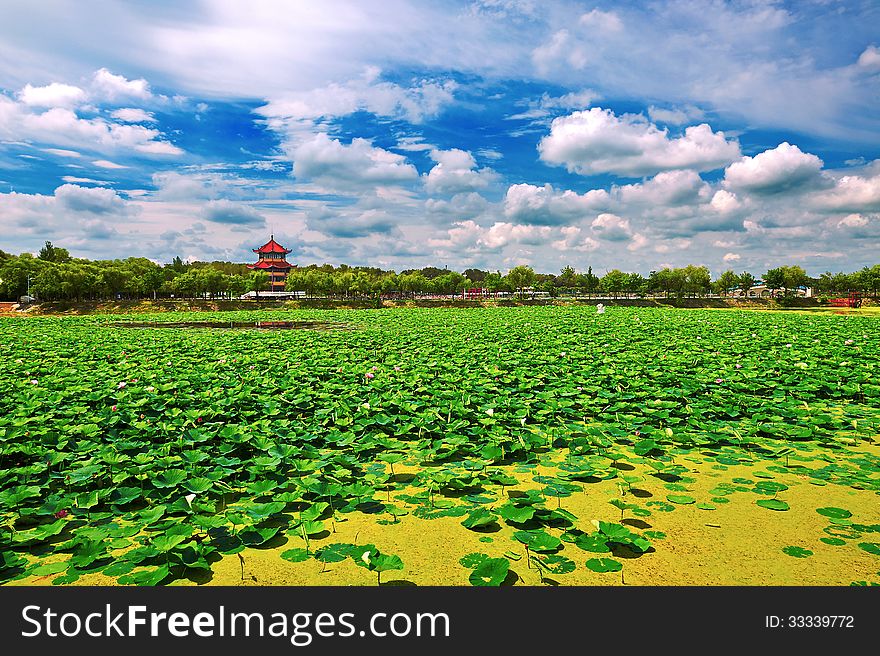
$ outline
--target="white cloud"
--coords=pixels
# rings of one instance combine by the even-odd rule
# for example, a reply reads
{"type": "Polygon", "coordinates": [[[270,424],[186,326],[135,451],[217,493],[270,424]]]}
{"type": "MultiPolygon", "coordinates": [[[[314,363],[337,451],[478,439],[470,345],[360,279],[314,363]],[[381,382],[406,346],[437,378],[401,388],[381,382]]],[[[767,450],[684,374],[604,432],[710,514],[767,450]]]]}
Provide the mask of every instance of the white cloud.
{"type": "Polygon", "coordinates": [[[565,251],[588,252],[597,250],[601,244],[590,236],[583,236],[581,228],[574,226],[565,226],[559,230],[562,235],[561,239],[551,243],[552,248],[559,251],[565,251]]]}
{"type": "Polygon", "coordinates": [[[712,170],[722,167],[740,156],[739,144],[734,140],[727,140],[723,132],[715,132],[706,124],[688,127],[683,136],[670,138],[667,130],[660,130],[640,115],[625,115],[618,117],[610,110],[596,107],[586,111],[580,111],[552,120],[550,133],[539,142],[540,159],[548,164],[563,165],[570,171],[586,175],[609,173],[628,176],[641,176],[674,169],[712,170]]]}
{"type": "Polygon", "coordinates": [[[586,48],[576,43],[567,29],[561,29],[554,33],[547,43],[537,47],[532,52],[532,62],[540,73],[545,74],[562,64],[568,68],[577,71],[582,70],[589,61],[586,48]]]}
{"type": "Polygon", "coordinates": [[[633,232],[628,220],[614,214],[608,213],[604,213],[599,215],[592,221],[591,226],[593,233],[603,239],[611,241],[625,241],[633,238],[633,232]]]}
{"type": "Polygon", "coordinates": [[[742,205],[734,193],[722,189],[715,192],[710,203],[710,207],[714,210],[722,214],[726,214],[737,211],[742,205]]]}
{"type": "Polygon", "coordinates": [[[74,151],[65,149],[45,148],[42,151],[59,157],[72,158],[81,158],[81,153],[74,151]]]}
{"type": "Polygon", "coordinates": [[[596,100],[600,97],[598,93],[590,89],[583,89],[579,91],[572,92],[559,96],[552,96],[545,92],[537,102],[529,101],[527,110],[507,117],[508,120],[532,119],[539,119],[550,115],[553,110],[561,109],[565,110],[578,109],[586,109],[596,100]]]}
{"type": "Polygon", "coordinates": [[[92,184],[104,186],[111,184],[107,181],[97,180],[95,179],[82,177],[72,176],[62,176],[62,181],[69,183],[75,183],[92,184]]]}
{"type": "Polygon", "coordinates": [[[84,187],[73,184],[65,184],[55,189],[54,195],[59,205],[63,208],[79,212],[90,212],[96,214],[105,214],[109,213],[118,214],[123,213],[125,209],[125,201],[112,189],[84,187]]]}
{"type": "Polygon", "coordinates": [[[293,92],[279,95],[254,111],[265,118],[267,126],[283,135],[295,145],[329,120],[352,114],[358,111],[366,111],[381,117],[404,119],[412,123],[420,123],[427,118],[435,116],[453,101],[453,94],[457,84],[451,80],[420,79],[407,88],[391,82],[379,81],[380,69],[370,66],[361,77],[341,84],[335,83],[305,91],[293,92]]]}
{"type": "Polygon", "coordinates": [[[107,153],[111,152],[131,150],[152,155],[182,155],[182,150],[165,140],[159,130],[147,128],[140,125],[119,124],[99,117],[82,119],[74,110],[62,107],[54,107],[45,111],[36,111],[31,107],[0,95],[0,138],[26,139],[55,146],[67,146],[82,150],[95,150],[107,153]]]}
{"type": "Polygon", "coordinates": [[[137,108],[121,108],[111,112],[111,117],[120,121],[128,123],[141,123],[145,122],[152,123],[156,122],[155,116],[150,112],[137,108]]]}
{"type": "Polygon", "coordinates": [[[130,80],[121,75],[113,74],[104,67],[94,73],[91,85],[94,96],[111,102],[121,99],[134,98],[148,101],[152,96],[149,83],[143,78],[130,80]]]}
{"type": "Polygon", "coordinates": [[[729,263],[738,261],[741,259],[741,255],[733,252],[727,252],[722,258],[724,262],[729,263]]]}
{"type": "Polygon", "coordinates": [[[91,163],[95,166],[106,169],[124,169],[129,167],[107,160],[96,160],[91,163]]]}
{"type": "Polygon", "coordinates": [[[528,184],[514,184],[508,188],[504,201],[504,210],[505,216],[519,223],[546,225],[554,225],[573,222],[607,206],[610,201],[608,193],[600,189],[590,191],[582,195],[570,190],[558,193],[549,183],[541,187],[528,184]]]}
{"type": "Polygon", "coordinates": [[[652,105],[648,107],[648,115],[651,120],[656,123],[662,123],[670,125],[683,125],[703,120],[705,116],[704,112],[694,105],[688,105],[681,107],[663,108],[652,105]]]}
{"type": "Polygon", "coordinates": [[[498,176],[490,168],[476,169],[476,162],[469,152],[458,149],[444,150],[435,150],[430,153],[430,157],[437,163],[425,177],[425,188],[430,193],[453,194],[484,189],[498,176]]]}
{"type": "Polygon", "coordinates": [[[203,210],[201,216],[205,220],[214,223],[262,227],[266,223],[264,218],[257,210],[250,206],[225,199],[208,201],[203,210]]]}
{"type": "Polygon", "coordinates": [[[857,65],[863,69],[872,70],[880,70],[880,48],[874,45],[870,45],[861,53],[857,61],[857,65]]]}
{"type": "Polygon", "coordinates": [[[54,82],[46,86],[37,87],[27,84],[18,94],[19,99],[26,105],[41,107],[73,107],[85,102],[86,94],[84,90],[75,86],[54,82]]]}
{"type": "Polygon", "coordinates": [[[337,189],[343,194],[353,186],[362,187],[366,186],[397,185],[407,183],[418,178],[417,170],[402,156],[372,145],[370,141],[362,138],[354,138],[349,146],[323,133],[319,133],[296,148],[293,153],[294,165],[294,173],[297,178],[311,179],[337,189]]]}
{"type": "Polygon", "coordinates": [[[816,204],[820,209],[840,212],[863,212],[880,211],[880,167],[876,166],[869,168],[868,174],[864,176],[846,175],[836,180],[832,189],[817,195],[815,200],[816,204]]]}
{"type": "Polygon", "coordinates": [[[753,157],[745,156],[739,161],[732,164],[725,169],[724,186],[731,189],[740,190],[753,194],[770,195],[791,191],[809,185],[818,183],[823,163],[817,156],[803,152],[797,147],[785,142],[774,148],[758,154],[753,157]]]}
{"type": "Polygon", "coordinates": [[[846,216],[837,223],[837,227],[848,227],[857,228],[866,226],[868,223],[868,219],[860,214],[853,213],[846,216]]]}
{"type": "Polygon", "coordinates": [[[700,178],[699,174],[691,170],[664,171],[644,183],[623,186],[616,189],[622,202],[626,204],[645,204],[653,206],[671,207],[692,204],[705,200],[710,192],[710,186],[700,178]]]}

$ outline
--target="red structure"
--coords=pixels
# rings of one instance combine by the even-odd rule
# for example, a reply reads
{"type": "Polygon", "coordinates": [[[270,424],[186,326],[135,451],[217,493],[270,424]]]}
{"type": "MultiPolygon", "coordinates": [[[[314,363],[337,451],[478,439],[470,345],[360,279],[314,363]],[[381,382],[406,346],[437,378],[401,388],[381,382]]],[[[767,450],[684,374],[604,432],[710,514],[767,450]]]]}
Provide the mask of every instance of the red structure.
{"type": "Polygon", "coordinates": [[[293,266],[286,261],[286,255],[292,251],[283,247],[274,240],[274,235],[271,235],[269,241],[258,249],[252,250],[259,255],[256,263],[247,265],[249,269],[266,271],[269,278],[269,291],[284,291],[289,271],[293,266]]]}
{"type": "Polygon", "coordinates": [[[860,292],[850,292],[847,298],[835,298],[829,299],[829,304],[835,307],[843,307],[860,308],[862,304],[862,296],[860,292]]]}

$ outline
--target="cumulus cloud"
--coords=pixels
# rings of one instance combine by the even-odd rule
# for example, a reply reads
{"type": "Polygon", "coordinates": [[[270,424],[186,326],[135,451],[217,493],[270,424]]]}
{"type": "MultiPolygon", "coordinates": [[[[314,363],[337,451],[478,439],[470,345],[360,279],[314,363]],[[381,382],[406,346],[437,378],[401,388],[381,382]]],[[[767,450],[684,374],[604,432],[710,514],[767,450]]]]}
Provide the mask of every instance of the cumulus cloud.
{"type": "Polygon", "coordinates": [[[582,195],[570,190],[558,192],[549,183],[541,187],[525,183],[510,185],[504,199],[504,213],[507,218],[519,223],[546,225],[556,225],[575,221],[607,206],[610,201],[608,193],[601,189],[592,190],[582,195]]]}
{"type": "Polygon", "coordinates": [[[145,122],[152,123],[156,122],[155,116],[150,112],[137,108],[121,108],[111,112],[111,117],[127,123],[143,123],[145,122]]]}
{"type": "Polygon", "coordinates": [[[471,220],[455,222],[447,232],[445,238],[429,240],[429,245],[434,247],[499,250],[511,244],[543,245],[550,239],[553,233],[553,228],[545,226],[514,224],[507,222],[496,222],[487,227],[482,226],[471,220]]]}
{"type": "Polygon", "coordinates": [[[354,138],[349,146],[323,133],[319,133],[296,148],[293,154],[294,164],[294,175],[299,178],[316,180],[323,184],[337,188],[342,194],[354,187],[382,185],[397,185],[407,183],[418,178],[417,170],[402,156],[372,145],[371,141],[361,138],[354,138]]]}
{"type": "Polygon", "coordinates": [[[616,189],[622,202],[628,204],[643,204],[655,206],[672,207],[696,203],[705,200],[710,193],[710,186],[702,180],[697,172],[690,170],[679,170],[662,172],[644,183],[623,186],[616,189]]]}
{"type": "Polygon", "coordinates": [[[67,209],[79,212],[89,212],[97,214],[120,213],[125,210],[125,202],[114,190],[103,188],[84,187],[74,184],[67,183],[55,189],[54,195],[60,206],[67,209]]]}
{"type": "Polygon", "coordinates": [[[476,169],[476,161],[469,152],[458,149],[449,150],[433,150],[429,156],[437,163],[425,177],[425,188],[430,193],[449,193],[453,194],[484,189],[498,176],[489,168],[476,169]]]}
{"type": "Polygon", "coordinates": [[[397,220],[384,210],[379,208],[367,209],[355,208],[351,210],[332,210],[326,207],[322,207],[308,213],[308,228],[335,238],[354,239],[379,234],[387,234],[397,231],[397,220]]]}
{"type": "Polygon", "coordinates": [[[633,235],[629,220],[610,213],[604,213],[597,216],[591,223],[591,228],[596,235],[603,239],[611,241],[625,241],[631,239],[633,235]]]}
{"type": "Polygon", "coordinates": [[[451,199],[447,200],[430,198],[425,201],[425,209],[433,215],[443,215],[453,217],[475,217],[485,212],[490,206],[489,202],[482,196],[475,192],[455,194],[451,199]]]}
{"type": "Polygon", "coordinates": [[[42,107],[73,107],[85,102],[86,94],[84,90],[75,86],[54,82],[45,86],[37,87],[27,84],[17,95],[24,105],[42,107]]]}
{"type": "Polygon", "coordinates": [[[733,252],[727,252],[722,258],[724,262],[729,263],[735,262],[741,260],[741,255],[733,252]]]}
{"type": "Polygon", "coordinates": [[[121,75],[114,74],[104,67],[94,73],[92,80],[93,94],[97,97],[110,101],[131,98],[147,100],[152,97],[149,83],[143,78],[130,80],[121,75]]]}
{"type": "Polygon", "coordinates": [[[551,243],[552,248],[558,251],[592,252],[598,249],[600,244],[597,240],[584,234],[580,227],[576,226],[566,226],[560,229],[561,235],[561,239],[551,243]]]}
{"type": "Polygon", "coordinates": [[[721,189],[715,192],[709,204],[712,209],[717,212],[723,214],[728,214],[734,212],[739,209],[742,205],[734,193],[721,189]]]}
{"type": "Polygon", "coordinates": [[[209,201],[204,208],[201,215],[204,220],[214,223],[229,224],[239,226],[248,226],[261,227],[265,226],[265,219],[259,212],[250,206],[224,199],[209,201]]]}
{"type": "Polygon", "coordinates": [[[693,169],[697,171],[706,171],[719,168],[740,157],[739,142],[726,139],[723,132],[714,132],[708,124],[687,127],[683,136],[670,138],[668,131],[659,129],[640,115],[627,114],[618,117],[610,110],[596,107],[586,111],[580,111],[552,120],[550,134],[540,140],[538,148],[542,161],[554,165],[563,165],[571,172],[587,175],[610,173],[627,176],[641,176],[674,169],[693,169]]]}
{"type": "Polygon", "coordinates": [[[137,125],[121,124],[109,121],[99,117],[82,119],[74,110],[63,107],[53,107],[45,111],[34,111],[33,107],[0,95],[0,138],[13,139],[26,139],[58,146],[71,146],[75,148],[96,150],[104,152],[123,151],[133,151],[153,155],[181,155],[183,151],[163,138],[162,133],[158,130],[137,125]]]}
{"type": "Polygon", "coordinates": [[[818,184],[823,163],[816,155],[802,152],[797,146],[784,142],[775,148],[767,150],[752,157],[746,156],[728,166],[725,170],[724,184],[726,188],[743,191],[757,195],[773,195],[818,184]]]}
{"type": "Polygon", "coordinates": [[[818,194],[815,199],[817,206],[824,211],[845,212],[873,212],[880,211],[880,166],[869,167],[866,175],[845,175],[836,180],[833,187],[829,190],[818,194]]]}

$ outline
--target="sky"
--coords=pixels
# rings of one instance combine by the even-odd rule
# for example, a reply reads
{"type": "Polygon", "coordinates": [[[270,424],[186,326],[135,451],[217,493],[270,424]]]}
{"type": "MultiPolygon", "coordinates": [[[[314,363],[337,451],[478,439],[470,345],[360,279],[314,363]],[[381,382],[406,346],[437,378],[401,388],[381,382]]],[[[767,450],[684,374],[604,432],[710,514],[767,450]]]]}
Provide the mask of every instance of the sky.
{"type": "Polygon", "coordinates": [[[365,265],[398,270],[434,266],[505,271],[521,263],[549,273],[568,265],[601,274],[613,268],[646,273],[666,266],[705,265],[716,275],[727,269],[760,273],[778,265],[799,264],[814,276],[824,271],[849,271],[880,263],[880,4],[875,0],[580,2],[536,0],[418,1],[412,0],[132,2],[48,0],[0,4],[0,250],[36,253],[47,239],[78,257],[250,261],[270,234],[291,250],[291,263],[365,265]]]}

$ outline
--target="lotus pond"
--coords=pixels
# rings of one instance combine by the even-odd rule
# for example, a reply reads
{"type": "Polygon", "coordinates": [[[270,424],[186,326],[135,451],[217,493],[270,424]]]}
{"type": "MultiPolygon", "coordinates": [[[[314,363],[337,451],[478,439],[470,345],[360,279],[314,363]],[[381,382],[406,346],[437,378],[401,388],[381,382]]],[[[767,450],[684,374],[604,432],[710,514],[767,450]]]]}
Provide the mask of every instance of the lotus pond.
{"type": "Polygon", "coordinates": [[[602,316],[591,307],[520,308],[351,310],[98,317],[0,318],[0,582],[5,584],[494,585],[843,585],[880,583],[880,317],[610,307],[602,316]],[[111,325],[120,320],[167,322],[313,321],[346,325],[346,330],[129,329],[111,325]]]}

